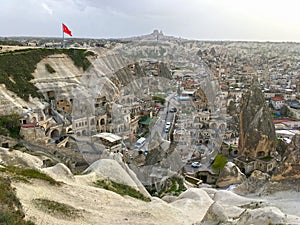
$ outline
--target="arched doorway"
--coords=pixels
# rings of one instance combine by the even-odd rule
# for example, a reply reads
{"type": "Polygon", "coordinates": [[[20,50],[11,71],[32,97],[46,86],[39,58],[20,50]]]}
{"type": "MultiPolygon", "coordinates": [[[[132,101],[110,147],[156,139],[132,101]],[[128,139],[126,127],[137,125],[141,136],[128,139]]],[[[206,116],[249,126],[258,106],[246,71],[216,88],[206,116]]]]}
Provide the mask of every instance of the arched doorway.
{"type": "Polygon", "coordinates": [[[52,139],[57,139],[58,138],[60,134],[59,130],[55,129],[51,131],[50,135],[52,139]]]}

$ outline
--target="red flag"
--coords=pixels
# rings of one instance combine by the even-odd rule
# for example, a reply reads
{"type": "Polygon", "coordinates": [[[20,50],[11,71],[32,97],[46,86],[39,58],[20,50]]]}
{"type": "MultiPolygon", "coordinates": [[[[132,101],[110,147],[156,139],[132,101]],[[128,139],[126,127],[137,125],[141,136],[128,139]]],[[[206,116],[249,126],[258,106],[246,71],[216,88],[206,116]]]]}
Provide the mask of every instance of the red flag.
{"type": "Polygon", "coordinates": [[[62,24],[63,32],[69,35],[70,36],[72,36],[72,33],[71,32],[65,24],[62,24]]]}

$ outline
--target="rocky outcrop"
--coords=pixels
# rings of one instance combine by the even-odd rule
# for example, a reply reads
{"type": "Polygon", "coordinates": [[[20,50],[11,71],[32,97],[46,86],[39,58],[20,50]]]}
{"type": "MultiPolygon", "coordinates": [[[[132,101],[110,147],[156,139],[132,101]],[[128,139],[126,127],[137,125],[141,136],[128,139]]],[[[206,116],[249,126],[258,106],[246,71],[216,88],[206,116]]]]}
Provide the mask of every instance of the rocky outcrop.
{"type": "Polygon", "coordinates": [[[201,221],[204,217],[211,204],[213,204],[213,200],[210,198],[206,192],[199,189],[193,188],[191,188],[179,195],[178,200],[175,201],[169,204],[176,208],[181,209],[183,213],[194,221],[200,223],[201,221]]]}
{"type": "Polygon", "coordinates": [[[265,185],[269,181],[270,177],[271,176],[266,173],[264,173],[258,170],[254,170],[256,171],[253,171],[250,177],[241,184],[234,188],[233,191],[238,194],[244,195],[254,193],[258,194],[264,191],[265,185]]]}
{"type": "Polygon", "coordinates": [[[204,218],[203,219],[202,225],[217,225],[223,222],[224,222],[228,221],[228,217],[225,212],[224,208],[219,204],[216,202],[209,207],[209,208],[204,218]]]}
{"type": "Polygon", "coordinates": [[[222,187],[227,187],[230,185],[235,184],[239,184],[243,182],[246,178],[246,177],[234,163],[230,162],[228,162],[224,167],[220,173],[218,179],[216,183],[217,186],[222,187]]]}
{"type": "MultiPolygon", "coordinates": [[[[229,191],[206,188],[190,188],[177,197],[169,198],[168,203],[158,198],[152,197],[150,202],[146,202],[126,196],[122,196],[110,191],[95,187],[94,183],[99,177],[104,175],[120,179],[130,179],[120,164],[116,161],[111,159],[99,161],[93,165],[93,172],[83,175],[73,175],[67,167],[62,164],[58,164],[55,166],[41,169],[42,165],[42,160],[37,157],[33,157],[26,153],[22,153],[16,150],[10,152],[6,149],[0,148],[1,158],[3,162],[9,163],[10,159],[14,159],[14,165],[21,163],[23,166],[31,164],[37,169],[40,169],[55,179],[61,181],[61,185],[54,186],[40,180],[32,179],[28,182],[23,182],[22,180],[14,181],[12,186],[15,188],[17,195],[24,209],[25,215],[25,219],[32,219],[35,224],[47,224],[51,225],[68,224],[139,224],[181,224],[185,225],[196,224],[201,224],[210,225],[217,224],[221,225],[264,224],[299,224],[300,218],[296,216],[287,215],[274,206],[270,207],[265,200],[242,197],[229,191]],[[34,204],[35,199],[47,199],[59,203],[71,206],[81,213],[80,217],[74,219],[57,217],[50,213],[43,211],[34,204]],[[17,161],[16,156],[20,157],[17,161]]],[[[288,192],[287,195],[296,207],[299,203],[288,192]]],[[[300,215],[298,211],[294,209],[293,214],[300,215]]],[[[282,198],[280,198],[281,205],[283,203],[282,198]]]]}
{"type": "Polygon", "coordinates": [[[290,180],[295,179],[300,179],[300,135],[298,134],[293,137],[292,141],[287,148],[282,157],[282,162],[280,166],[276,169],[273,176],[272,175],[272,180],[276,181],[288,179],[290,180]]]}
{"type": "Polygon", "coordinates": [[[112,180],[112,181],[130,186],[139,191],[147,197],[151,196],[149,194],[139,180],[137,179],[134,180],[128,173],[116,160],[110,159],[100,159],[92,164],[91,166],[86,169],[84,173],[89,173],[93,172],[100,177],[99,178],[112,180]]]}
{"type": "Polygon", "coordinates": [[[238,221],[237,225],[254,224],[286,224],[286,218],[285,214],[281,212],[278,208],[272,207],[263,207],[265,208],[260,208],[251,210],[247,210],[240,216],[240,220],[238,221]]]}
{"type": "Polygon", "coordinates": [[[239,150],[239,156],[243,156],[253,158],[261,157],[270,155],[270,152],[275,152],[275,140],[276,142],[275,130],[271,115],[268,107],[265,102],[264,96],[257,83],[253,85],[243,96],[241,100],[240,123],[239,150]]]}

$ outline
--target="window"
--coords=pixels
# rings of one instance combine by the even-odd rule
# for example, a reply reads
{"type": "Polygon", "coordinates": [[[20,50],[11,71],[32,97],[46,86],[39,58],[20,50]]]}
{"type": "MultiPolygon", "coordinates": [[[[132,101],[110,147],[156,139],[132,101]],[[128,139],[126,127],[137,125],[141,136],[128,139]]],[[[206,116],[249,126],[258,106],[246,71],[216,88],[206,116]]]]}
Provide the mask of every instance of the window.
{"type": "Polygon", "coordinates": [[[95,124],[95,120],[93,119],[91,119],[90,124],[90,125],[94,125],[95,124]]]}
{"type": "Polygon", "coordinates": [[[105,125],[105,120],[102,118],[100,121],[100,125],[105,125]]]}

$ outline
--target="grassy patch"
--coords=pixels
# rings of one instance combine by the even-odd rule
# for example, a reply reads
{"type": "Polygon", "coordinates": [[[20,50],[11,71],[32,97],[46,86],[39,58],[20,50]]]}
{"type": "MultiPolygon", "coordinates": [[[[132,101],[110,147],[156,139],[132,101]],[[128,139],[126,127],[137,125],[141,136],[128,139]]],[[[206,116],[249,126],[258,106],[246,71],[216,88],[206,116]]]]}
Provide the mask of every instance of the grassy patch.
{"type": "Polygon", "coordinates": [[[241,208],[248,209],[254,209],[261,208],[265,205],[262,205],[262,202],[252,202],[248,204],[246,204],[241,206],[241,208]]]}
{"type": "Polygon", "coordinates": [[[185,177],[185,180],[190,183],[196,185],[198,184],[198,181],[189,177],[185,177]]]}
{"type": "Polygon", "coordinates": [[[164,105],[166,100],[164,100],[166,99],[160,96],[156,95],[154,96],[152,96],[152,100],[153,100],[160,103],[160,104],[164,105]]]}
{"type": "Polygon", "coordinates": [[[11,187],[11,183],[9,179],[8,178],[4,178],[0,176],[0,224],[13,225],[33,225],[34,223],[30,221],[25,221],[24,218],[24,213],[22,209],[22,206],[18,198],[16,197],[14,189],[11,187]]]}
{"type": "Polygon", "coordinates": [[[51,74],[56,72],[53,67],[52,68],[50,64],[46,63],[45,66],[46,70],[50,73],[51,73],[51,74]]]}
{"type": "Polygon", "coordinates": [[[58,182],[49,176],[37,170],[29,168],[24,168],[12,166],[5,166],[4,168],[0,168],[0,172],[3,172],[10,173],[14,179],[14,177],[18,180],[22,180],[22,178],[26,179],[37,179],[46,181],[53,185],[62,185],[60,184],[62,183],[58,182]]]}
{"type": "Polygon", "coordinates": [[[34,199],[33,202],[36,207],[49,214],[55,216],[61,217],[67,219],[75,219],[81,216],[81,210],[79,210],[67,204],[54,201],[51,200],[38,198],[39,199],[34,199]]]}
{"type": "Polygon", "coordinates": [[[98,180],[96,183],[97,186],[103,188],[107,190],[112,191],[123,196],[126,195],[145,201],[149,202],[150,200],[150,198],[146,197],[138,191],[131,187],[127,185],[121,184],[113,181],[107,180],[98,180]]]}
{"type": "Polygon", "coordinates": [[[36,68],[36,66],[41,60],[50,55],[57,54],[67,54],[73,61],[75,66],[81,68],[85,71],[91,64],[86,57],[95,54],[82,49],[49,49],[37,48],[35,49],[25,49],[7,52],[1,53],[0,56],[0,83],[5,84],[6,88],[11,91],[15,93],[24,100],[28,101],[29,96],[42,98],[42,95],[38,91],[38,89],[29,81],[34,78],[32,74],[36,68]]]}
{"type": "Polygon", "coordinates": [[[183,183],[183,179],[182,179],[178,177],[172,177],[168,179],[167,184],[165,190],[160,193],[160,196],[162,196],[166,194],[166,193],[169,194],[176,196],[180,195],[182,192],[186,190],[186,189],[183,183]]]}
{"type": "Polygon", "coordinates": [[[5,40],[0,40],[0,45],[4,45],[15,46],[23,46],[23,44],[21,42],[13,40],[3,39],[5,40]]]}
{"type": "Polygon", "coordinates": [[[269,156],[265,156],[258,159],[265,161],[269,161],[273,159],[273,157],[268,155],[269,156]]]}

